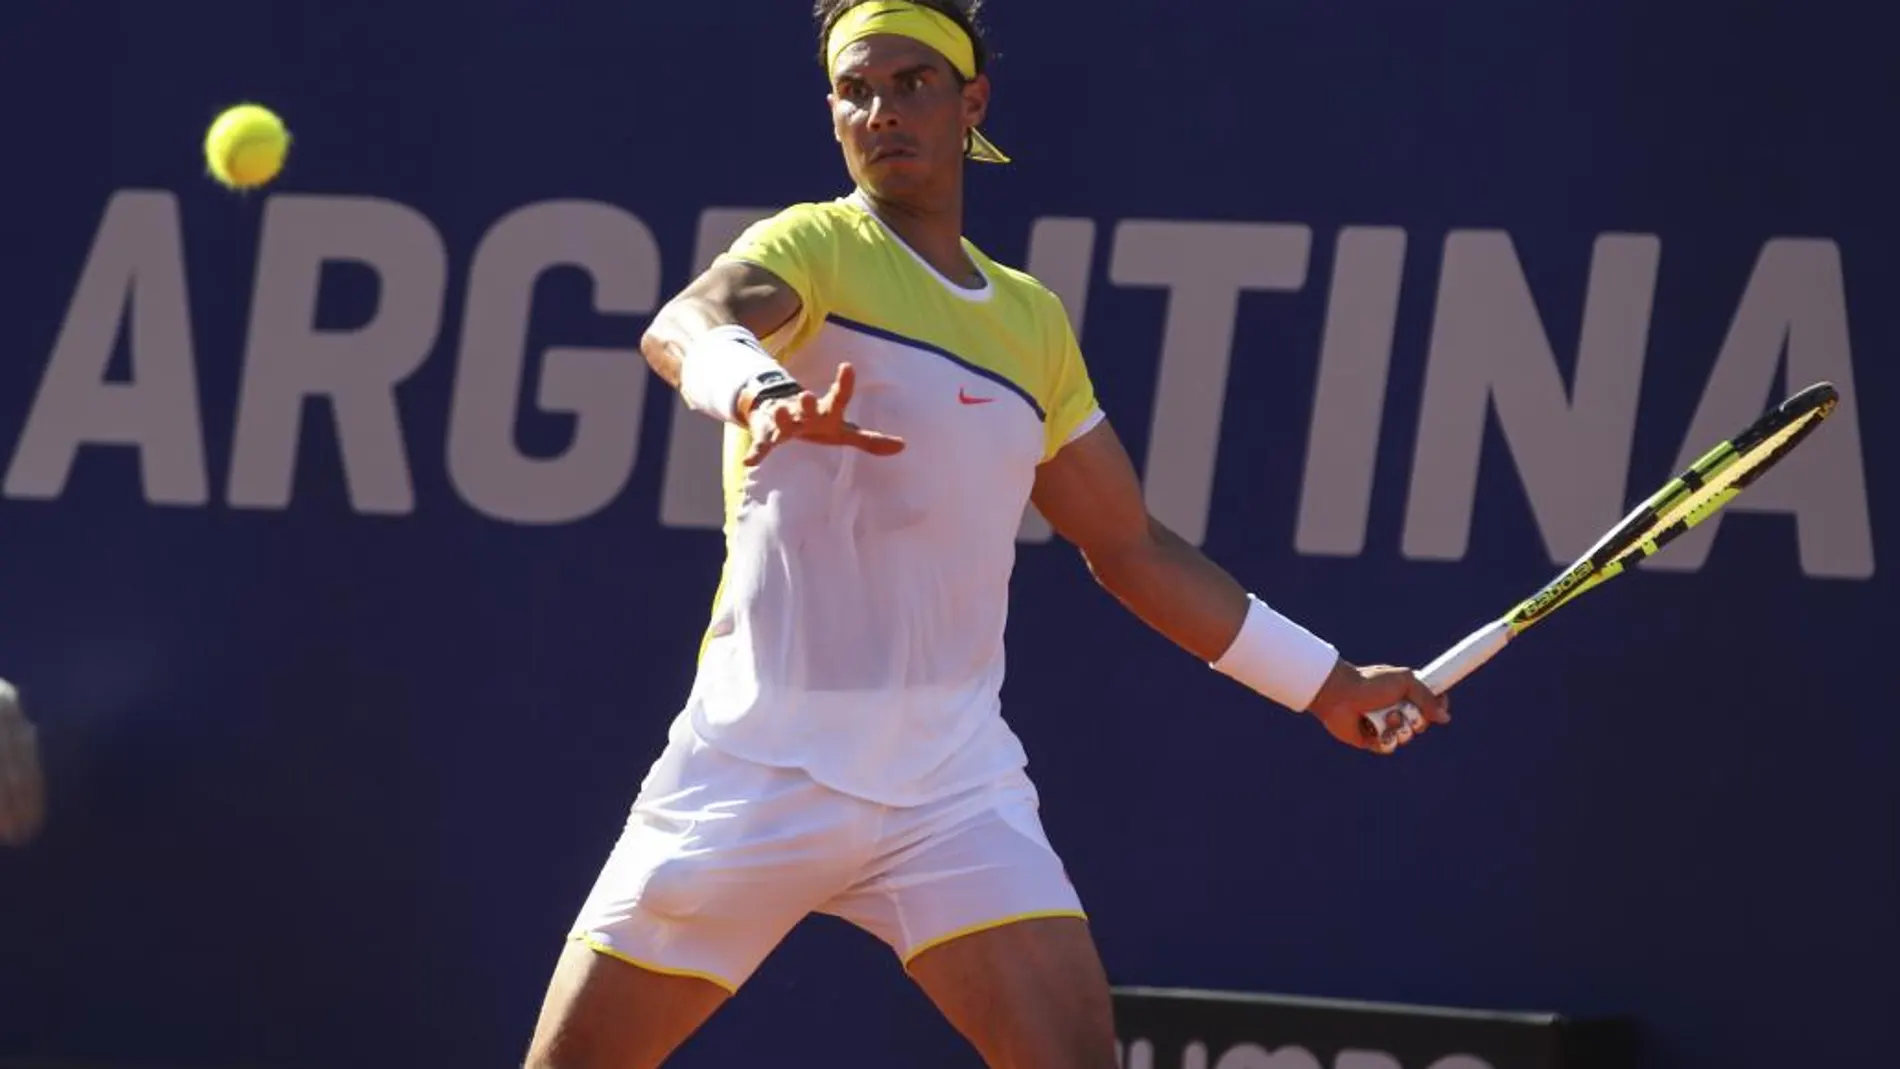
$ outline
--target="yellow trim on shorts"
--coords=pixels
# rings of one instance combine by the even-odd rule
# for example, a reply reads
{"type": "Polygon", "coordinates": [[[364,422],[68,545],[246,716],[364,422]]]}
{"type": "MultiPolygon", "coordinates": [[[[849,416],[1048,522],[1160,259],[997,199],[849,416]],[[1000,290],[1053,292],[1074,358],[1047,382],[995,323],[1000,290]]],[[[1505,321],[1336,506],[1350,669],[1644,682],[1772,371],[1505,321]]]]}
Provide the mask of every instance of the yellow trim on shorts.
{"type": "Polygon", "coordinates": [[[1081,910],[1061,909],[1015,914],[966,926],[928,940],[913,949],[901,959],[906,968],[922,953],[960,938],[1015,923],[1037,919],[1068,918],[1087,920],[1087,914],[1081,910]]]}
{"type": "Polygon", "coordinates": [[[574,933],[569,938],[581,943],[594,952],[656,974],[703,980],[721,988],[729,995],[737,995],[738,985],[716,975],[701,971],[662,966],[651,962],[632,957],[584,933],[574,933]]]}

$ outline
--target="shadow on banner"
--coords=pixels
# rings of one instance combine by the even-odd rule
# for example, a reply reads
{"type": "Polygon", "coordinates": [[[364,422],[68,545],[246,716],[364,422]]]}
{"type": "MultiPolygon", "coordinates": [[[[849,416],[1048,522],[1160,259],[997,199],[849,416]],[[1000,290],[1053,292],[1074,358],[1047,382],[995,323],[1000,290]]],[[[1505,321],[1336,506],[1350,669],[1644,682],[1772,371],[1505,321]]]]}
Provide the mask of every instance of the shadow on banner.
{"type": "Polygon", "coordinates": [[[1124,987],[1113,992],[1122,1069],[1628,1069],[1634,1061],[1635,1023],[1622,1018],[1572,1019],[1555,1014],[1484,1011],[1200,990],[1124,987]]]}

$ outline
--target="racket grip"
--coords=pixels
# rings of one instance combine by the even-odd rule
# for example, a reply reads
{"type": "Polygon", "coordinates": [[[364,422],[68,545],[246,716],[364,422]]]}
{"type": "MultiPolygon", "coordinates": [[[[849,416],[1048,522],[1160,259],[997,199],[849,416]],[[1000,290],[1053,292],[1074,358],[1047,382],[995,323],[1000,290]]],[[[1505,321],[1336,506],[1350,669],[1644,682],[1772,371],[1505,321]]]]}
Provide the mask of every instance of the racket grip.
{"type": "MultiPolygon", "coordinates": [[[[1514,635],[1506,620],[1497,620],[1475,631],[1421,669],[1418,674],[1420,680],[1434,695],[1442,695],[1501,650],[1514,635]]],[[[1408,700],[1387,708],[1364,714],[1360,729],[1363,736],[1376,741],[1375,751],[1388,754],[1412,738],[1424,720],[1423,714],[1408,700]]]]}

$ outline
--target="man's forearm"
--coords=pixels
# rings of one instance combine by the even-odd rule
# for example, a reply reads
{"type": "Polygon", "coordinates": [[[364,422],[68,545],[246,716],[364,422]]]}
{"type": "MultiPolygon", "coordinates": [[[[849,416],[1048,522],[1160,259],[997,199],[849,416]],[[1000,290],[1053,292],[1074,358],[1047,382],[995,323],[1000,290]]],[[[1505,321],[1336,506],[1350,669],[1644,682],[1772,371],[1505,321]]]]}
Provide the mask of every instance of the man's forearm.
{"type": "Polygon", "coordinates": [[[1270,699],[1297,710],[1311,709],[1322,687],[1345,666],[1333,646],[1247,591],[1234,577],[1155,519],[1145,507],[1133,464],[1106,420],[1068,445],[1039,471],[1031,500],[1064,538],[1079,548],[1098,582],[1136,616],[1205,663],[1270,699]]]}
{"type": "Polygon", "coordinates": [[[1090,566],[1102,586],[1149,626],[1219,671],[1296,711],[1308,709],[1328,681],[1349,667],[1330,645],[1251,595],[1230,574],[1176,534],[1150,518],[1148,537],[1118,552],[1090,560],[1090,566]]]}
{"type": "Polygon", "coordinates": [[[736,322],[731,312],[714,300],[690,295],[683,295],[664,306],[651,322],[641,340],[641,350],[649,365],[668,385],[677,389],[680,385],[683,359],[693,338],[715,327],[736,322]]]}
{"type": "Polygon", "coordinates": [[[720,420],[745,425],[754,405],[771,398],[796,396],[803,389],[760,342],[760,337],[786,323],[798,310],[798,296],[762,270],[748,265],[736,264],[713,267],[658,312],[641,339],[641,350],[651,369],[677,390],[690,408],[720,420]]]}
{"type": "Polygon", "coordinates": [[[766,336],[793,318],[800,306],[797,294],[765,270],[749,264],[733,263],[715,266],[698,277],[657,312],[641,339],[641,352],[654,371],[673,388],[682,388],[684,360],[696,341],[721,327],[742,327],[755,338],[766,336]]]}
{"type": "Polygon", "coordinates": [[[1247,591],[1230,574],[1181,537],[1159,523],[1150,520],[1150,538],[1109,556],[1087,562],[1099,583],[1138,618],[1203,661],[1212,663],[1226,651],[1238,634],[1248,610],[1247,591]]]}

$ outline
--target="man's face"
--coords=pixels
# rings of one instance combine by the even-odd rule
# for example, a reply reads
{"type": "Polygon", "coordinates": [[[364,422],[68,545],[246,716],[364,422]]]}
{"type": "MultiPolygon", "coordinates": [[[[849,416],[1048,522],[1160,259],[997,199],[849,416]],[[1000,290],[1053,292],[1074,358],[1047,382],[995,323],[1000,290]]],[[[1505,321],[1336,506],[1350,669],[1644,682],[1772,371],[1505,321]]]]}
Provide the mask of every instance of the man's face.
{"type": "Polygon", "coordinates": [[[843,148],[848,170],[859,185],[881,196],[900,195],[954,182],[961,168],[967,129],[981,122],[988,95],[987,80],[982,76],[960,86],[955,70],[940,53],[906,36],[878,34],[853,43],[840,54],[832,72],[832,93],[828,96],[836,135],[843,148]]]}

